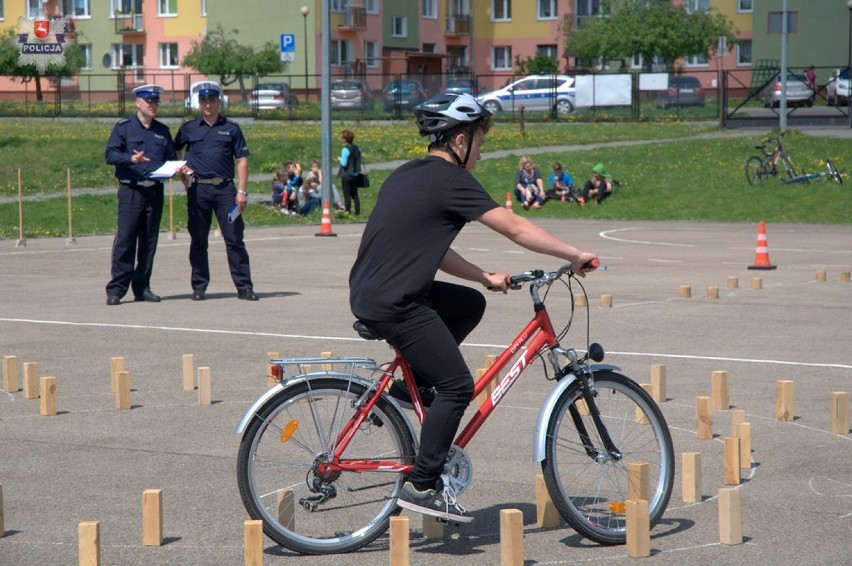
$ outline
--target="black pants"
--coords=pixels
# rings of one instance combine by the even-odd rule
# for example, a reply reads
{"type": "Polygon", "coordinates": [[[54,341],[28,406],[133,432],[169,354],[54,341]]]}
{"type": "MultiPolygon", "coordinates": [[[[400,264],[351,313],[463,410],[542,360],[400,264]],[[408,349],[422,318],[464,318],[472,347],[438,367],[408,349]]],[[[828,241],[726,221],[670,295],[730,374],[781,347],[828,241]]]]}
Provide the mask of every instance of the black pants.
{"type": "Polygon", "coordinates": [[[106,287],[107,296],[123,297],[131,287],[134,296],[140,296],[149,287],[158,240],[164,202],[163,185],[159,183],[151,187],[145,187],[121,183],[118,190],[117,230],[112,249],[111,270],[111,279],[106,287]],[[136,262],[134,269],[134,258],[136,262]]]}
{"type": "Polygon", "coordinates": [[[358,194],[357,177],[355,176],[346,175],[341,178],[344,196],[344,203],[346,212],[351,212],[351,208],[354,200],[354,215],[360,215],[360,200],[358,194]]]}
{"type": "Polygon", "coordinates": [[[435,282],[430,293],[431,306],[421,306],[403,322],[380,322],[366,321],[380,333],[390,344],[399,349],[414,371],[417,383],[435,388],[436,396],[422,425],[419,450],[409,479],[419,488],[433,488],[441,475],[445,460],[453,441],[464,413],[473,396],[473,379],[458,346],[477,325],[483,316],[486,304],[484,296],[479,291],[463,286],[442,282],[435,282]]]}
{"type": "Polygon", "coordinates": [[[191,238],[189,257],[192,271],[191,278],[192,289],[206,290],[210,280],[210,274],[208,258],[208,240],[214,211],[225,243],[230,271],[234,285],[239,290],[253,287],[250,272],[249,256],[243,241],[245,224],[241,215],[232,223],[227,220],[228,213],[235,207],[236,191],[233,182],[216,186],[197,182],[189,187],[187,198],[188,216],[188,228],[191,238]]]}

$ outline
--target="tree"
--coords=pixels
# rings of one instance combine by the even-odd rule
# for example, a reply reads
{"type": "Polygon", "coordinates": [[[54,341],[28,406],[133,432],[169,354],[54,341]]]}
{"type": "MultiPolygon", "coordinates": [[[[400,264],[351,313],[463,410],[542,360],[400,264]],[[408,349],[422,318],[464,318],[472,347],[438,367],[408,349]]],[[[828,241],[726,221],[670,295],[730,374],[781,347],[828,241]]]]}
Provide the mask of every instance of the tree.
{"type": "MultiPolygon", "coordinates": [[[[285,64],[281,61],[277,45],[269,41],[257,48],[241,44],[235,38],[227,36],[221,24],[213,32],[209,31],[201,42],[193,41],[191,48],[182,61],[182,65],[205,75],[218,77],[221,85],[226,86],[238,81],[244,100],[247,94],[244,80],[244,76],[277,74],[285,70],[285,64]]],[[[229,32],[233,37],[240,34],[236,29],[229,32]]]]}
{"type": "Polygon", "coordinates": [[[18,81],[25,83],[33,81],[35,85],[37,101],[42,102],[44,97],[41,82],[41,76],[47,76],[58,81],[60,77],[75,76],[85,63],[85,55],[77,45],[68,43],[63,44],[62,55],[66,64],[62,66],[52,63],[41,74],[35,64],[19,65],[19,58],[21,53],[17,45],[17,31],[11,27],[0,32],[0,76],[11,76],[13,81],[18,81]]]}
{"type": "Polygon", "coordinates": [[[522,60],[519,55],[516,55],[515,60],[518,75],[547,74],[554,74],[558,72],[558,62],[552,57],[538,52],[535,56],[522,60]]]}
{"type": "Polygon", "coordinates": [[[693,55],[710,55],[715,51],[719,37],[726,37],[729,46],[736,42],[735,30],[731,21],[724,15],[713,10],[688,12],[683,5],[674,6],[667,0],[602,0],[600,17],[584,19],[581,27],[566,37],[565,46],[567,51],[576,54],[585,65],[598,58],[605,60],[628,59],[637,54],[641,55],[645,66],[649,67],[656,56],[661,58],[670,69],[678,59],[693,55]]]}

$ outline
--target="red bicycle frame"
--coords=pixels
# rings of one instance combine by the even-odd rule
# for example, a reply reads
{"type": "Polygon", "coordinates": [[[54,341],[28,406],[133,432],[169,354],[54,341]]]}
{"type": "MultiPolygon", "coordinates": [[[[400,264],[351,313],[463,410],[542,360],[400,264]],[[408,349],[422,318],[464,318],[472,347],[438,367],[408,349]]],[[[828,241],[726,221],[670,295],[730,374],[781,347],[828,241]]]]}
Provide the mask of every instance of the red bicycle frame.
{"type": "MultiPolygon", "coordinates": [[[[474,399],[483,392],[516,354],[521,354],[499,380],[490,395],[455,439],[454,444],[464,449],[524,371],[544,348],[554,348],[557,344],[556,336],[548,313],[543,305],[539,305],[533,318],[501,354],[494,363],[474,384],[474,399]]],[[[425,413],[410,367],[399,351],[395,349],[395,358],[384,371],[378,382],[376,391],[338,434],[330,460],[319,467],[323,472],[329,473],[337,471],[410,473],[413,468],[413,464],[404,464],[396,460],[350,460],[341,458],[350,440],[370,414],[382,391],[386,389],[397,369],[401,370],[418,419],[422,424],[425,413]]]]}

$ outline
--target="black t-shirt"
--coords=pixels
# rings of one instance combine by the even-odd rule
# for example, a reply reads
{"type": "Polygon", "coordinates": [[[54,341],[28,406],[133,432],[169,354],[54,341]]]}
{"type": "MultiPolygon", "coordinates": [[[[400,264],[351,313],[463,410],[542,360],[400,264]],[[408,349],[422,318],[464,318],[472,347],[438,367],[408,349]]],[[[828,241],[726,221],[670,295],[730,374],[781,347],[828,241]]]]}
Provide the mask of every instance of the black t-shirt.
{"type": "Polygon", "coordinates": [[[488,194],[476,179],[464,169],[439,157],[428,157],[404,164],[389,176],[382,186],[361,241],[357,257],[350,274],[350,305],[354,315],[368,320],[385,321],[403,320],[416,306],[427,303],[427,296],[439,266],[451,244],[464,225],[499,205],[488,194]]]}

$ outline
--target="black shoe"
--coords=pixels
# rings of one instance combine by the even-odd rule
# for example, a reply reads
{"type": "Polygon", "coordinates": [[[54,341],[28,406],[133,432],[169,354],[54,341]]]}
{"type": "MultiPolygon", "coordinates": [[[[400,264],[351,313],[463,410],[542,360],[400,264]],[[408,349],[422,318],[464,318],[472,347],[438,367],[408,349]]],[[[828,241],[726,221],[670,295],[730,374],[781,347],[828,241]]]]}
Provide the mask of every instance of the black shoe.
{"type": "Polygon", "coordinates": [[[202,301],[206,299],[206,293],[204,289],[198,289],[194,290],[191,296],[191,300],[196,301],[202,301]]]}
{"type": "Polygon", "coordinates": [[[248,287],[243,289],[238,290],[238,299],[242,300],[253,301],[258,301],[259,299],[258,295],[254,292],[252,288],[248,287]]]}
{"type": "Polygon", "coordinates": [[[161,302],[161,297],[155,294],[148,288],[144,290],[141,294],[135,296],[133,301],[140,302],[161,302]]]}
{"type": "MultiPolygon", "coordinates": [[[[414,406],[412,402],[406,385],[400,381],[395,381],[391,386],[389,390],[389,395],[395,399],[400,406],[407,409],[414,410],[414,406]]],[[[423,406],[428,410],[435,398],[434,390],[430,388],[418,388],[423,406]]]]}
{"type": "Polygon", "coordinates": [[[458,504],[452,491],[445,488],[438,492],[433,489],[429,489],[422,491],[418,490],[411,482],[406,481],[397,499],[397,505],[415,512],[440,518],[448,521],[463,522],[469,522],[473,520],[472,516],[466,515],[465,510],[458,504]]]}
{"type": "Polygon", "coordinates": [[[119,305],[121,301],[121,297],[114,295],[108,295],[106,302],[106,305],[112,306],[119,305]]]}

